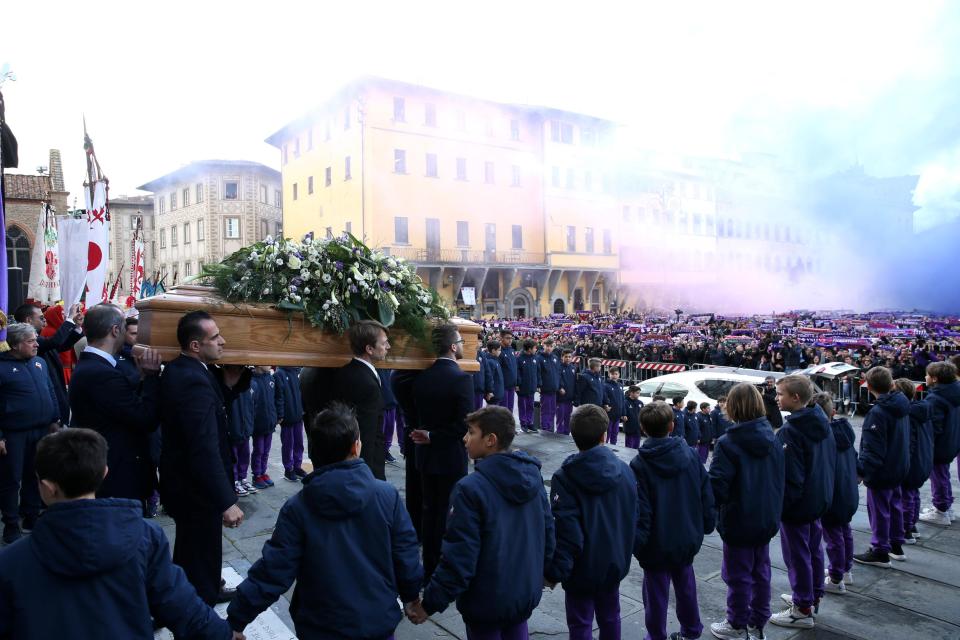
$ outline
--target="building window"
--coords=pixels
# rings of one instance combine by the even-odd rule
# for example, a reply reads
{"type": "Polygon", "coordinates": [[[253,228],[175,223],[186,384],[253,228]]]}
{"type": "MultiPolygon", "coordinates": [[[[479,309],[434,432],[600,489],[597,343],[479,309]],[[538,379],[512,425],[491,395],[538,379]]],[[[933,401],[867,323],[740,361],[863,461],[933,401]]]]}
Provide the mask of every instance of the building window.
{"type": "Polygon", "coordinates": [[[136,230],[138,217],[136,215],[132,215],[129,217],[130,225],[130,229],[132,230],[136,230]]]}
{"type": "Polygon", "coordinates": [[[405,99],[401,97],[393,97],[393,119],[397,122],[405,122],[405,99]]]}
{"type": "Polygon", "coordinates": [[[512,249],[523,249],[522,231],[523,231],[522,225],[512,225],[512,249]]]}
{"type": "Polygon", "coordinates": [[[395,149],[394,152],[394,172],[400,174],[407,174],[406,165],[406,154],[405,150],[395,149]]]}
{"type": "Polygon", "coordinates": [[[307,150],[312,150],[313,148],[313,133],[312,128],[308,130],[307,135],[307,150]]]}
{"type": "Polygon", "coordinates": [[[566,144],[572,144],[573,140],[573,128],[571,124],[562,122],[554,119],[551,123],[551,140],[554,142],[558,142],[566,144]]]}
{"type": "Polygon", "coordinates": [[[345,223],[345,227],[344,231],[349,234],[352,234],[352,221],[346,221],[345,223]]]}
{"type": "Polygon", "coordinates": [[[238,195],[239,185],[237,181],[224,181],[224,199],[229,200],[234,200],[238,199],[238,195]]]}
{"type": "Polygon", "coordinates": [[[228,239],[240,239],[240,217],[228,217],[224,219],[224,236],[228,239]]]}
{"type": "Polygon", "coordinates": [[[292,198],[295,202],[298,198],[298,183],[293,183],[292,188],[292,198]]]}
{"type": "Polygon", "coordinates": [[[308,180],[308,195],[314,193],[314,177],[309,175],[308,180]]]}
{"type": "Polygon", "coordinates": [[[517,187],[521,186],[521,170],[519,165],[512,165],[512,186],[517,187]]]}
{"type": "Polygon", "coordinates": [[[555,166],[552,169],[551,183],[553,187],[560,188],[560,168],[555,166]]]}
{"type": "Polygon", "coordinates": [[[350,129],[351,121],[351,110],[349,105],[344,108],[343,119],[344,117],[344,129],[345,131],[350,129]]]}
{"type": "Polygon", "coordinates": [[[170,210],[172,211],[176,209],[177,207],[177,196],[176,192],[174,192],[169,195],[170,201],[170,210]]]}
{"type": "Polygon", "coordinates": [[[280,208],[282,205],[282,191],[278,189],[279,190],[275,190],[275,194],[274,203],[276,207],[280,208]]]}
{"type": "Polygon", "coordinates": [[[175,224],[170,229],[170,236],[171,246],[174,247],[178,246],[178,228],[175,224]]]}
{"type": "Polygon", "coordinates": [[[326,187],[330,187],[332,184],[332,167],[326,167],[324,175],[325,185],[326,187]]]}
{"type": "Polygon", "coordinates": [[[352,176],[351,171],[351,156],[346,156],[344,160],[344,180],[350,180],[352,176]]]}
{"type": "Polygon", "coordinates": [[[426,177],[438,177],[437,164],[437,158],[436,154],[427,153],[426,156],[426,177]]]}
{"type": "Polygon", "coordinates": [[[182,199],[183,207],[188,207],[190,204],[190,192],[189,188],[184,188],[182,191],[182,199]]]}
{"type": "Polygon", "coordinates": [[[612,242],[611,231],[608,229],[603,229],[603,254],[612,254],[612,242]]]}
{"type": "Polygon", "coordinates": [[[513,141],[520,141],[520,124],[519,120],[515,119],[511,119],[510,123],[511,139],[513,141]]]}
{"type": "Polygon", "coordinates": [[[293,154],[295,159],[300,157],[300,141],[298,136],[294,140],[294,149],[293,154]]]}
{"type": "Polygon", "coordinates": [[[196,197],[196,202],[199,203],[203,201],[204,195],[204,185],[201,183],[197,183],[195,187],[196,197]]]}
{"type": "Polygon", "coordinates": [[[427,126],[436,127],[436,109],[435,105],[431,103],[427,103],[425,106],[425,117],[424,124],[427,126]]]}
{"type": "Polygon", "coordinates": [[[196,223],[197,225],[197,238],[198,242],[200,241],[204,241],[205,237],[204,236],[204,219],[198,219],[196,223]]]}
{"type": "Polygon", "coordinates": [[[184,265],[184,275],[187,276],[191,276],[192,274],[192,261],[186,261],[184,265]]]}
{"type": "Polygon", "coordinates": [[[266,238],[269,234],[269,222],[266,220],[261,220],[260,225],[260,239],[262,240],[266,238]]]}
{"type": "Polygon", "coordinates": [[[466,159],[464,158],[456,158],[456,179],[463,181],[467,179],[466,174],[467,170],[466,159]]]}
{"type": "Polygon", "coordinates": [[[281,238],[282,236],[282,222],[278,221],[275,224],[275,237],[277,238],[281,238]]]}
{"type": "Polygon", "coordinates": [[[165,250],[166,246],[166,229],[161,227],[160,232],[160,248],[165,250]]]}
{"type": "Polygon", "coordinates": [[[328,226],[325,230],[325,234],[327,239],[332,239],[333,237],[333,232],[332,227],[328,226]]]}
{"type": "Polygon", "coordinates": [[[151,249],[151,260],[156,260],[157,252],[157,250],[156,241],[151,241],[150,245],[151,249]]]}
{"type": "Polygon", "coordinates": [[[267,202],[267,189],[266,185],[260,185],[259,192],[260,202],[266,204],[267,202]]]}
{"type": "Polygon", "coordinates": [[[457,245],[460,247],[469,247],[469,223],[466,221],[457,221],[457,245]]]}
{"type": "Polygon", "coordinates": [[[487,161],[484,165],[484,176],[486,184],[494,184],[494,162],[487,161]]]}
{"type": "Polygon", "coordinates": [[[165,196],[158,196],[156,197],[158,213],[162,215],[165,211],[165,203],[166,199],[165,196]]]}
{"type": "Polygon", "coordinates": [[[592,227],[587,227],[585,231],[585,251],[588,253],[594,253],[594,231],[592,227]]]}
{"type": "Polygon", "coordinates": [[[408,225],[408,217],[395,217],[395,244],[409,244],[408,225]]]}
{"type": "Polygon", "coordinates": [[[183,225],[183,244],[190,244],[191,240],[190,227],[190,223],[186,221],[183,225]]]}

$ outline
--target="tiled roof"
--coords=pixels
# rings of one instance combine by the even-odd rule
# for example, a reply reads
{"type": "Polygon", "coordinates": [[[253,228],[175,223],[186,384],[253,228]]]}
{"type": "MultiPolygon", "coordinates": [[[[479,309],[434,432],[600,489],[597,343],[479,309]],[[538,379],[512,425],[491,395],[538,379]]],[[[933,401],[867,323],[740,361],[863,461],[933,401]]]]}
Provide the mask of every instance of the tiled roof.
{"type": "Polygon", "coordinates": [[[50,177],[46,175],[31,175],[5,174],[3,179],[4,181],[4,198],[11,200],[15,199],[24,200],[48,200],[51,187],[50,181],[50,177]]]}

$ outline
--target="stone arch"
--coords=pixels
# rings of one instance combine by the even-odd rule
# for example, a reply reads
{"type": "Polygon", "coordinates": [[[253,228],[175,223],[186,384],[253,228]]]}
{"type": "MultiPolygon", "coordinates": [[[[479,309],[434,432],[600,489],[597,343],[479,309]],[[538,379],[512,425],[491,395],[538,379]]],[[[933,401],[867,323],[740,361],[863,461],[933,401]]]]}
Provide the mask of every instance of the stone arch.
{"type": "Polygon", "coordinates": [[[509,292],[505,297],[506,315],[509,317],[531,317],[537,315],[532,295],[524,288],[518,288],[509,292]]]}
{"type": "Polygon", "coordinates": [[[566,301],[562,298],[558,298],[554,301],[552,309],[552,313],[557,314],[566,314],[566,301]]]}

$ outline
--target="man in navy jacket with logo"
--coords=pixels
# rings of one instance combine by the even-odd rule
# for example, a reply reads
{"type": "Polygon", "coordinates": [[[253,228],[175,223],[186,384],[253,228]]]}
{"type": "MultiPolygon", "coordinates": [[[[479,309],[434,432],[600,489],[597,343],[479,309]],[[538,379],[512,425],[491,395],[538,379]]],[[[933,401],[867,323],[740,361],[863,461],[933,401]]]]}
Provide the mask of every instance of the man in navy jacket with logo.
{"type": "Polygon", "coordinates": [[[534,423],[534,396],[540,389],[542,380],[540,367],[538,359],[534,352],[535,346],[533,340],[528,339],[523,342],[523,350],[517,361],[517,389],[519,416],[521,429],[525,432],[532,432],[538,430],[534,423]]]}
{"type": "Polygon", "coordinates": [[[502,369],[505,389],[502,405],[512,412],[514,408],[518,383],[518,370],[517,355],[512,346],[514,335],[508,330],[501,330],[500,334],[501,350],[499,358],[500,364],[502,369]]]}
{"type": "Polygon", "coordinates": [[[562,353],[557,398],[557,420],[556,427],[557,433],[570,434],[569,423],[577,392],[577,369],[573,362],[573,353],[568,349],[564,349],[562,353]]]}
{"type": "Polygon", "coordinates": [[[554,350],[554,340],[548,337],[543,344],[543,352],[538,356],[541,376],[540,398],[541,416],[539,428],[554,433],[557,410],[557,396],[560,386],[561,360],[554,350]]]}
{"type": "Polygon", "coordinates": [[[23,514],[23,529],[32,529],[40,512],[41,503],[34,472],[34,458],[38,441],[51,429],[55,429],[59,414],[56,392],[45,361],[36,356],[38,347],[36,330],[28,323],[13,323],[7,329],[7,340],[10,350],[0,355],[0,395],[3,401],[3,410],[0,414],[0,509],[4,526],[3,543],[10,544],[22,536],[20,515],[23,514]]]}

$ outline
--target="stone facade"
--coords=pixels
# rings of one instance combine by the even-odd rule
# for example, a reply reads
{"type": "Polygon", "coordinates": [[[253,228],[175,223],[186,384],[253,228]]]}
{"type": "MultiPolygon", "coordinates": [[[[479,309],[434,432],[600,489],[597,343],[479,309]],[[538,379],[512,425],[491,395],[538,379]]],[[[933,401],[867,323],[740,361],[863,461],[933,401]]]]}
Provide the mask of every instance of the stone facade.
{"type": "Polygon", "coordinates": [[[156,235],[153,211],[153,196],[121,196],[109,198],[110,224],[109,272],[108,281],[111,288],[118,275],[118,270],[122,269],[118,290],[118,299],[129,292],[130,272],[132,265],[132,242],[138,216],[143,219],[143,224],[145,277],[151,277],[155,270],[157,251],[156,235]]]}
{"type": "Polygon", "coordinates": [[[195,162],[138,187],[153,194],[155,235],[157,251],[152,273],[158,270],[166,285],[170,286],[198,274],[203,264],[219,261],[231,253],[269,235],[276,236],[282,234],[281,191],[281,177],[279,172],[259,163],[244,161],[211,160],[195,162]]]}

